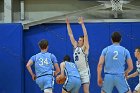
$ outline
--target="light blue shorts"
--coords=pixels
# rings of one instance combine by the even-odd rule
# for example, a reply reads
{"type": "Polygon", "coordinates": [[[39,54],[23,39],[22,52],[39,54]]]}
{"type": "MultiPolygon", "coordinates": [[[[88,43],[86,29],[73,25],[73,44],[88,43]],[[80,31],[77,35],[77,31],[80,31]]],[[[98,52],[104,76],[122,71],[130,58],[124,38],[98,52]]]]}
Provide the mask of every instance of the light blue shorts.
{"type": "Polygon", "coordinates": [[[36,79],[36,82],[41,89],[42,90],[48,89],[51,88],[53,89],[54,83],[54,77],[51,75],[47,75],[39,77],[36,79]]]}
{"type": "Polygon", "coordinates": [[[130,89],[128,84],[124,76],[124,74],[120,74],[114,75],[116,74],[112,75],[114,74],[105,74],[104,81],[102,88],[102,92],[103,91],[106,93],[112,93],[113,88],[116,87],[119,93],[127,93],[130,89]]]}
{"type": "Polygon", "coordinates": [[[63,84],[63,89],[68,92],[73,93],[78,93],[79,90],[81,86],[81,82],[80,78],[76,77],[68,77],[66,80],[64,86],[63,84]]]}

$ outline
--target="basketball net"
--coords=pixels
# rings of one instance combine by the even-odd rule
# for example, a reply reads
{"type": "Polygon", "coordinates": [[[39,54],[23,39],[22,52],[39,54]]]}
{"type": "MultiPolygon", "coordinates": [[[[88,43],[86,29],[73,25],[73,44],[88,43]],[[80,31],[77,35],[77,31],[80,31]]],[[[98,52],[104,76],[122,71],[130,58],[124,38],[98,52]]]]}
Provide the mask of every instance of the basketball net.
{"type": "Polygon", "coordinates": [[[111,0],[112,7],[112,11],[122,11],[122,7],[123,3],[121,2],[124,0],[111,0]]]}

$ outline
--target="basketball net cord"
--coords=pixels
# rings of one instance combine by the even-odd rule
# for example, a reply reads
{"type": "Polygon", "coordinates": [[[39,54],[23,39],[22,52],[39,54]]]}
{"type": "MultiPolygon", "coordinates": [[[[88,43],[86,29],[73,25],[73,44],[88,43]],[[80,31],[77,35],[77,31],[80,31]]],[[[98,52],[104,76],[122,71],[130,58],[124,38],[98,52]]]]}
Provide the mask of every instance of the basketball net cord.
{"type": "Polygon", "coordinates": [[[122,4],[123,0],[111,0],[112,10],[113,11],[122,11],[122,7],[123,3],[122,4]]]}

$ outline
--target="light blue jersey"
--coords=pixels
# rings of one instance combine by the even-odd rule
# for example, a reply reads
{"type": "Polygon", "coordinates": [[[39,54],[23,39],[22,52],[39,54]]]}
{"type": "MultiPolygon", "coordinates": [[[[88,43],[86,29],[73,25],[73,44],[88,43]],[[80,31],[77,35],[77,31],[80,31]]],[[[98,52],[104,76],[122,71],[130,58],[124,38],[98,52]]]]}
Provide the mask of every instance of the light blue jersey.
{"type": "Polygon", "coordinates": [[[75,64],[71,62],[66,62],[65,60],[65,71],[67,79],[66,80],[64,86],[63,84],[63,89],[67,92],[74,93],[78,93],[79,89],[80,89],[81,83],[80,75],[77,68],[75,64]]]}
{"type": "Polygon", "coordinates": [[[104,70],[105,74],[104,78],[104,82],[102,86],[102,91],[104,91],[106,93],[112,93],[113,88],[116,87],[119,93],[127,93],[130,89],[130,88],[125,78],[124,73],[126,61],[127,59],[131,58],[129,51],[123,47],[118,44],[114,44],[110,46],[109,46],[104,49],[103,50],[101,55],[105,57],[105,63],[104,70]]]}
{"type": "Polygon", "coordinates": [[[70,76],[75,77],[79,77],[80,79],[80,77],[77,67],[74,63],[70,62],[65,62],[65,72],[67,77],[72,77],[70,76]]]}
{"type": "Polygon", "coordinates": [[[103,50],[101,55],[105,57],[105,64],[104,71],[105,73],[116,74],[123,74],[125,69],[125,64],[127,59],[131,58],[129,51],[123,47],[118,44],[114,44],[110,46],[109,46],[104,49],[103,50]]]}
{"type": "Polygon", "coordinates": [[[35,64],[35,68],[36,76],[39,77],[45,75],[53,75],[54,65],[54,63],[57,63],[57,61],[56,57],[52,54],[48,52],[41,52],[31,57],[30,60],[32,60],[35,64]]]}

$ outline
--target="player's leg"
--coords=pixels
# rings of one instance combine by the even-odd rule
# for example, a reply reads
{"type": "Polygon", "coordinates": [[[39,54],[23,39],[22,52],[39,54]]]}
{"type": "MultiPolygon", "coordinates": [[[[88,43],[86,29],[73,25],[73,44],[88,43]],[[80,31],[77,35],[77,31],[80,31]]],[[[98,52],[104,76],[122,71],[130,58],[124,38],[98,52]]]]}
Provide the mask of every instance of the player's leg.
{"type": "Polygon", "coordinates": [[[43,82],[44,80],[44,93],[53,93],[54,80],[54,77],[50,75],[46,75],[48,76],[42,76],[44,77],[43,82]]]}
{"type": "Polygon", "coordinates": [[[49,89],[44,89],[44,93],[53,93],[52,90],[52,88],[47,88],[49,89]]]}
{"type": "Polygon", "coordinates": [[[123,74],[121,75],[115,75],[115,79],[114,82],[115,80],[115,85],[117,89],[119,92],[120,93],[132,93],[130,88],[126,80],[124,75],[123,74]]]}
{"type": "Polygon", "coordinates": [[[140,82],[135,88],[134,92],[132,93],[140,93],[140,82]]]}
{"type": "Polygon", "coordinates": [[[113,79],[114,76],[110,74],[105,74],[104,81],[102,86],[101,93],[112,93],[112,91],[114,87],[114,77],[113,79]]]}
{"type": "Polygon", "coordinates": [[[72,80],[69,76],[68,80],[67,78],[64,84],[62,89],[62,93],[70,93],[70,91],[72,88],[72,82],[71,84],[72,80]]]}
{"type": "Polygon", "coordinates": [[[133,93],[138,93],[138,91],[134,90],[133,93]]]}
{"type": "Polygon", "coordinates": [[[73,84],[72,82],[73,86],[71,90],[71,93],[79,93],[79,90],[81,86],[81,79],[76,77],[73,77],[73,82],[72,80],[73,84]]]}
{"type": "Polygon", "coordinates": [[[82,83],[84,93],[89,93],[89,83],[84,83],[83,85],[82,83]]]}
{"type": "Polygon", "coordinates": [[[43,77],[40,77],[36,79],[36,83],[40,88],[43,92],[44,90],[43,81],[43,77]]]}
{"type": "Polygon", "coordinates": [[[64,89],[62,89],[62,93],[70,93],[68,92],[64,89]]]}
{"type": "Polygon", "coordinates": [[[102,93],[107,93],[102,90],[101,91],[101,92],[102,93]]]}
{"type": "Polygon", "coordinates": [[[90,75],[89,70],[85,70],[85,71],[80,72],[81,81],[84,93],[89,93],[89,89],[90,81],[90,75]]]}

